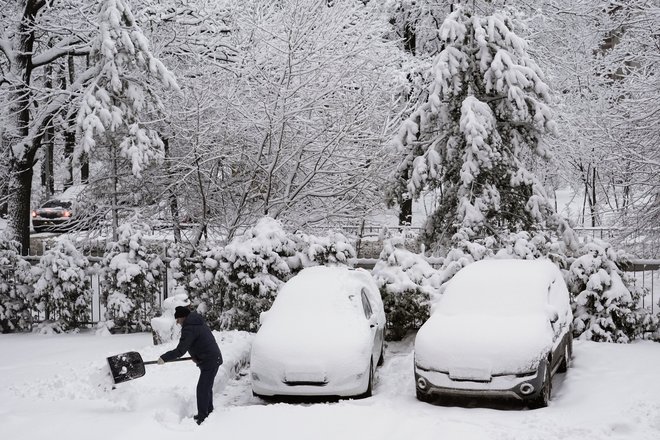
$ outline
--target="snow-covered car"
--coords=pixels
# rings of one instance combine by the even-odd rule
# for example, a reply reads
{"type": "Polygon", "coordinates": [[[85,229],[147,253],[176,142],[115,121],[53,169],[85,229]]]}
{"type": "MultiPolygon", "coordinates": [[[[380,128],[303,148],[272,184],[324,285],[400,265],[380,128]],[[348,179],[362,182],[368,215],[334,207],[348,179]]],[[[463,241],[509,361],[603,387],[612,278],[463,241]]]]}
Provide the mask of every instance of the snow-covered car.
{"type": "Polygon", "coordinates": [[[568,289],[559,269],[549,260],[525,260],[493,259],[472,263],[462,269],[450,280],[444,293],[436,305],[431,316],[418,331],[414,347],[415,359],[414,368],[417,398],[423,401],[433,401],[443,397],[458,398],[512,399],[533,408],[546,407],[550,399],[553,374],[567,371],[572,354],[572,314],[568,289]]]}
{"type": "Polygon", "coordinates": [[[386,321],[382,300],[378,289],[369,272],[362,269],[339,267],[318,266],[304,269],[281,287],[271,309],[262,313],[260,319],[261,325],[256,334],[251,349],[251,376],[253,393],[258,396],[314,396],[367,397],[372,393],[377,365],[383,362],[384,332],[386,321]]]}

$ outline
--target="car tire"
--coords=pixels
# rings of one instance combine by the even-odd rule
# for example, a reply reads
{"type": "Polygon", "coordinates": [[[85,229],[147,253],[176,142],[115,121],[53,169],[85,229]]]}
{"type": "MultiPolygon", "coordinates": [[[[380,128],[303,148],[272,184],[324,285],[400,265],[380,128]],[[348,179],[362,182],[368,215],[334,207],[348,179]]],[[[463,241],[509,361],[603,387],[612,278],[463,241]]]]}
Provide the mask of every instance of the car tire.
{"type": "Polygon", "coordinates": [[[381,348],[379,358],[377,364],[377,366],[382,366],[384,362],[384,342],[381,343],[381,348]]]}
{"type": "Polygon", "coordinates": [[[552,385],[552,381],[550,371],[550,367],[548,363],[545,369],[544,381],[540,392],[537,396],[530,401],[528,405],[530,409],[538,409],[547,407],[551,399],[552,385]]]}
{"type": "Polygon", "coordinates": [[[369,377],[366,391],[358,397],[363,398],[367,398],[372,396],[373,392],[374,379],[373,370],[373,362],[370,363],[369,372],[369,377]]]}
{"type": "Polygon", "coordinates": [[[563,356],[557,371],[561,373],[566,373],[571,364],[572,352],[571,343],[570,341],[565,344],[563,356]]]}

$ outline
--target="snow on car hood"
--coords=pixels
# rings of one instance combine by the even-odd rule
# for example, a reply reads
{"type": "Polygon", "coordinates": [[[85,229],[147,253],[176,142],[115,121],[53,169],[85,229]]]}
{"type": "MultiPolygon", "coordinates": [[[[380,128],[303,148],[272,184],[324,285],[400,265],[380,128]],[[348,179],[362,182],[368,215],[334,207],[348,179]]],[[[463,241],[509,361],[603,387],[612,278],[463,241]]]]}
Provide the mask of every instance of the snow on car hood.
{"type": "Polygon", "coordinates": [[[345,322],[339,322],[329,317],[316,317],[299,318],[295,321],[276,319],[269,320],[262,325],[254,339],[252,346],[252,363],[254,367],[280,370],[293,369],[299,371],[324,369],[329,374],[338,369],[360,371],[364,370],[370,353],[370,334],[368,326],[355,325],[345,322]]]}
{"type": "Polygon", "coordinates": [[[547,317],[542,314],[499,316],[490,316],[481,314],[453,315],[436,313],[420,328],[415,341],[415,363],[423,368],[447,372],[454,370],[476,369],[494,374],[513,374],[531,371],[537,367],[539,361],[552,347],[553,332],[547,317]]]}

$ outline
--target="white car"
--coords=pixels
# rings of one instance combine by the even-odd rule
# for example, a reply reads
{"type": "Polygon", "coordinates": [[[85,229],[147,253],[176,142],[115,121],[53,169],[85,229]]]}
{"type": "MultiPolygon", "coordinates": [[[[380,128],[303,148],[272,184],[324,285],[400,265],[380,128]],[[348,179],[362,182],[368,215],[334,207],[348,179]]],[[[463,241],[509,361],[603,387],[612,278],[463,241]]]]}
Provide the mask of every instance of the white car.
{"type": "Polygon", "coordinates": [[[492,259],[473,263],[460,270],[451,280],[429,319],[419,330],[415,342],[415,374],[417,397],[423,401],[432,401],[443,397],[513,399],[534,408],[547,406],[551,396],[552,376],[558,371],[567,371],[572,354],[572,314],[568,289],[559,269],[549,260],[504,260],[492,259]]]}
{"type": "Polygon", "coordinates": [[[304,269],[282,286],[270,310],[261,314],[261,325],[253,341],[251,352],[251,376],[253,393],[257,396],[317,396],[366,397],[371,395],[377,366],[383,359],[383,342],[386,320],[380,293],[369,272],[362,269],[340,267],[318,266],[304,269]]]}

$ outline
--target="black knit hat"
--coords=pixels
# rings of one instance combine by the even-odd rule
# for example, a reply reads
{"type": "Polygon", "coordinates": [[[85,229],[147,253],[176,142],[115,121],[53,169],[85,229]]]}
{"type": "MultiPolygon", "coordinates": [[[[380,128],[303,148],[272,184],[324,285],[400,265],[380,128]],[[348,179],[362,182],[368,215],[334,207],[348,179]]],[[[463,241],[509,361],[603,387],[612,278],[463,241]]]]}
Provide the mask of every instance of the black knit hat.
{"type": "Polygon", "coordinates": [[[186,307],[180,306],[175,307],[175,312],[174,316],[176,319],[181,318],[187,317],[190,313],[190,310],[186,307]]]}

